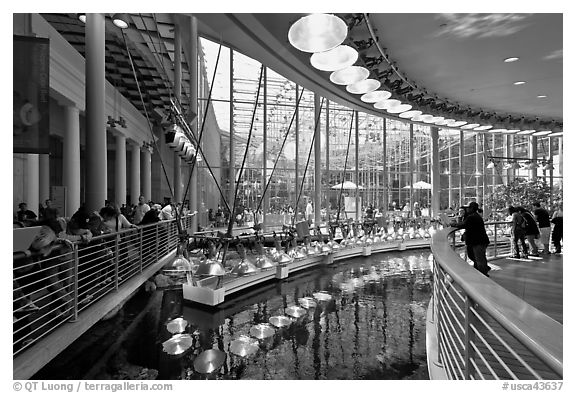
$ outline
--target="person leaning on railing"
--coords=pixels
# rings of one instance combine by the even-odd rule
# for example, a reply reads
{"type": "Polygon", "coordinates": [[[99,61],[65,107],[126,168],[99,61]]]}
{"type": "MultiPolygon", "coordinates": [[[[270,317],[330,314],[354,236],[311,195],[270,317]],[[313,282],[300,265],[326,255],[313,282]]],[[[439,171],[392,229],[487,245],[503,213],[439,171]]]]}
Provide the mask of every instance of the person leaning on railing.
{"type": "Polygon", "coordinates": [[[490,242],[486,232],[484,222],[479,213],[478,215],[479,206],[477,202],[472,201],[466,205],[461,207],[466,211],[462,222],[454,223],[450,225],[459,229],[465,229],[465,234],[464,234],[468,257],[474,262],[474,268],[488,277],[489,268],[486,256],[486,250],[490,242]]]}

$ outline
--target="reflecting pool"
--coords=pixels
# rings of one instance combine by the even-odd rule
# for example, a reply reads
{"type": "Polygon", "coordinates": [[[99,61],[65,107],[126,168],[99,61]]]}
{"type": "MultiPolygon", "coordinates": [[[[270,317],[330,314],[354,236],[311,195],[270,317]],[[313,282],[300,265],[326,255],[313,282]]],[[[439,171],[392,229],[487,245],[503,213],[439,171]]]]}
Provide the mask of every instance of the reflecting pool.
{"type": "Polygon", "coordinates": [[[180,291],[164,291],[159,317],[150,319],[138,329],[142,334],[132,337],[125,345],[128,360],[145,367],[158,370],[158,379],[427,379],[425,344],[425,322],[426,310],[431,294],[431,253],[427,251],[406,251],[402,253],[385,253],[365,258],[357,258],[299,273],[281,282],[264,285],[238,295],[217,308],[207,308],[184,302],[180,291]],[[167,324],[172,320],[180,317],[187,321],[184,333],[192,335],[192,345],[180,355],[170,355],[163,350],[162,344],[174,335],[168,331],[167,324]],[[218,349],[227,355],[220,369],[208,375],[197,372],[194,366],[195,360],[204,350],[218,349]],[[290,325],[277,328],[270,324],[270,318],[285,315],[286,310],[308,305],[301,317],[290,317],[290,325]],[[230,348],[230,344],[240,338],[257,345],[257,349],[247,354],[230,348]],[[268,324],[267,329],[273,329],[271,337],[248,340],[249,335],[255,337],[253,327],[260,324],[268,324]]]}

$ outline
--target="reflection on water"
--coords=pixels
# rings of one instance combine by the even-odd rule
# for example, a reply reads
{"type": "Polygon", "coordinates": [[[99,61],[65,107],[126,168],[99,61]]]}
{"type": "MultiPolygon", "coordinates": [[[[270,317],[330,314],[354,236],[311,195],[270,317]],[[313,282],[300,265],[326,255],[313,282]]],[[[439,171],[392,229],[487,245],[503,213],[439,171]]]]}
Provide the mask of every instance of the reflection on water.
{"type": "Polygon", "coordinates": [[[241,294],[217,308],[205,308],[183,302],[181,291],[164,291],[162,305],[157,309],[158,317],[145,320],[158,322],[156,327],[150,321],[139,326],[139,333],[124,344],[128,360],[141,366],[158,370],[160,379],[427,379],[425,344],[425,313],[431,294],[431,255],[429,251],[406,251],[402,253],[386,253],[365,258],[358,258],[302,272],[283,281],[271,283],[241,294]],[[162,344],[172,336],[166,327],[168,321],[182,316],[188,323],[184,331],[192,336],[192,346],[181,355],[169,355],[162,350],[162,344]],[[259,350],[247,357],[235,355],[228,346],[242,336],[251,336],[251,328],[258,324],[267,324],[275,333],[270,337],[259,339],[259,350]],[[208,376],[195,372],[194,362],[198,355],[207,349],[217,349],[226,353],[226,359],[219,370],[208,376]],[[288,326],[277,328],[269,324],[269,318],[284,315],[287,307],[303,305],[299,300],[305,297],[312,298],[303,316],[292,318],[288,326]],[[317,299],[313,298],[320,290],[330,295],[317,299]]]}

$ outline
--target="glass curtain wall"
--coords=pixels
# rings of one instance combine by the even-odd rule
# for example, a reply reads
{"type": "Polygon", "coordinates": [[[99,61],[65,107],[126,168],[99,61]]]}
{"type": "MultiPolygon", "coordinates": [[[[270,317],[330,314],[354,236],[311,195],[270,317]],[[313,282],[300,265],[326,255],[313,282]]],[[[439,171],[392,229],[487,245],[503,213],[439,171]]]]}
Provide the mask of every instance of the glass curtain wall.
{"type": "MultiPolygon", "coordinates": [[[[335,218],[340,207],[340,218],[353,217],[358,199],[361,211],[368,206],[385,211],[402,211],[407,216],[417,201],[425,216],[431,203],[431,126],[411,124],[407,122],[361,113],[354,119],[354,111],[337,103],[320,99],[319,133],[321,178],[315,183],[314,175],[315,157],[313,144],[315,125],[314,93],[303,88],[270,69],[265,69],[260,90],[258,86],[262,66],[259,62],[226,47],[222,47],[206,121],[203,148],[209,160],[199,162],[199,208],[205,210],[228,204],[232,206],[236,197],[236,215],[261,207],[268,227],[276,227],[304,219],[306,202],[313,199],[316,192],[321,192],[321,221],[335,218]],[[206,170],[209,163],[219,184],[206,170]],[[356,142],[360,153],[356,160],[356,142]],[[338,186],[348,181],[343,190],[338,186]]],[[[514,174],[503,169],[503,162],[498,162],[494,169],[488,168],[488,156],[529,157],[529,137],[519,135],[507,138],[502,135],[469,131],[456,130],[439,128],[440,209],[456,208],[461,204],[477,198],[488,197],[494,188],[515,176],[527,177],[528,171],[516,170],[514,174]],[[509,148],[505,148],[506,139],[513,140],[509,148]]],[[[200,129],[215,69],[219,45],[202,37],[200,55],[198,120],[200,129]]],[[[554,184],[561,184],[559,138],[538,137],[537,155],[540,162],[552,153],[554,184]]],[[[539,166],[538,177],[545,174],[539,166]]]]}

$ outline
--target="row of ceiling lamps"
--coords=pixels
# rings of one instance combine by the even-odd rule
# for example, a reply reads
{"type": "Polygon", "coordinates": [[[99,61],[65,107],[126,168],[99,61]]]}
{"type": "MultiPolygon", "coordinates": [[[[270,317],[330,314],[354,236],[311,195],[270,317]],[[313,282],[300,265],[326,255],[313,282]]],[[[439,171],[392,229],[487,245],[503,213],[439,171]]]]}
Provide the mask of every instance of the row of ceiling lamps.
{"type": "Polygon", "coordinates": [[[524,130],[493,129],[493,125],[470,124],[466,121],[451,119],[424,113],[418,110],[413,110],[411,105],[403,103],[399,100],[389,98],[393,95],[387,90],[378,90],[382,83],[375,79],[368,78],[370,71],[362,66],[354,66],[358,58],[358,52],[350,46],[342,45],[348,34],[348,28],[345,22],[337,16],[329,14],[311,14],[296,21],[290,28],[288,34],[289,42],[298,50],[312,54],[310,60],[312,66],[319,70],[331,72],[330,79],[334,84],[345,85],[348,92],[354,94],[363,94],[360,98],[363,102],[372,103],[376,109],[386,110],[389,114],[397,114],[402,118],[434,125],[478,131],[489,131],[495,133],[514,133],[538,136],[563,136],[562,131],[554,133],[550,130],[524,130]]]}

